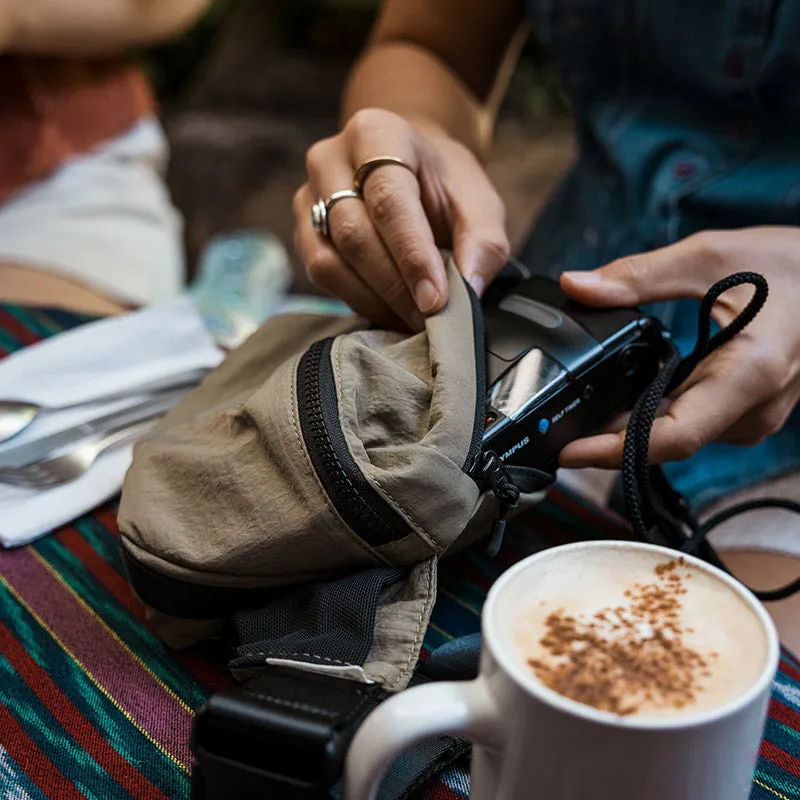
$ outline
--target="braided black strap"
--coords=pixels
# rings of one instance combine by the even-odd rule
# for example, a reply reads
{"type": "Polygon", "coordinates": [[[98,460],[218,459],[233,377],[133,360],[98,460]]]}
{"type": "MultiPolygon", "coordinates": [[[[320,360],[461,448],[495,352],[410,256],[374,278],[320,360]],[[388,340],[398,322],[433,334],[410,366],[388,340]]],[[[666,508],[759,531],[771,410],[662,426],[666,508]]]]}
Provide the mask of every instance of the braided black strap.
{"type": "MultiPolygon", "coordinates": [[[[660,401],[687,378],[700,362],[743,330],[761,310],[768,296],[768,286],[764,277],[754,272],[740,272],[732,275],[714,284],[704,297],[699,312],[698,339],[693,351],[684,359],[673,345],[661,371],[634,406],[627,428],[623,454],[622,480],[626,510],[636,534],[645,541],[668,546],[700,557],[720,568],[728,570],[706,538],[708,533],[720,524],[739,514],[765,507],[780,507],[800,514],[800,504],[789,499],[769,498],[739,504],[716,515],[702,524],[697,520],[688,503],[670,484],[660,467],[647,464],[651,433],[660,401]],[[749,303],[731,323],[711,337],[712,311],[715,302],[727,290],[745,284],[754,285],[755,291],[749,303]]],[[[752,591],[763,601],[781,600],[800,591],[800,578],[775,591],[752,591]]]]}

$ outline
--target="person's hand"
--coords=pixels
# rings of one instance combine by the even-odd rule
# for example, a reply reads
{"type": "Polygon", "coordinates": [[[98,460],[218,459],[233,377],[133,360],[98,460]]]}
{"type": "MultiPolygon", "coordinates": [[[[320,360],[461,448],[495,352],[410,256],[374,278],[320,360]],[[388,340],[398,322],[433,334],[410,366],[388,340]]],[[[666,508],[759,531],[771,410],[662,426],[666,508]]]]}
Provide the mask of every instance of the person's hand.
{"type": "Polygon", "coordinates": [[[443,308],[449,290],[439,247],[452,248],[458,268],[479,294],[507,260],[509,251],[503,204],[477,159],[466,147],[442,133],[429,128],[425,133],[402,117],[383,109],[365,109],[354,115],[338,135],[315,144],[307,154],[308,182],[299,189],[294,198],[295,242],[313,285],[346,301],[358,314],[390,327],[422,328],[423,316],[443,308]],[[365,181],[362,199],[350,198],[339,201],[329,211],[329,240],[311,227],[311,205],[337,191],[352,188],[355,169],[367,159],[388,155],[403,159],[412,171],[394,165],[378,167],[365,181]]]}
{"type": "MultiPolygon", "coordinates": [[[[735,272],[751,271],[763,274],[769,284],[769,296],[763,309],[744,331],[705,360],[674,393],[653,426],[649,455],[652,463],[685,460],[708,443],[719,441],[743,445],[754,445],[780,429],[800,398],[800,227],[761,227],[725,232],[704,232],[654,252],[622,259],[592,272],[562,274],[562,288],[574,299],[593,306],[629,306],[689,297],[700,299],[715,282],[735,272]]],[[[624,444],[624,430],[574,441],[560,453],[561,466],[619,468],[624,444]]],[[[714,318],[724,327],[742,310],[752,296],[752,288],[743,286],[723,294],[715,305],[714,318]]]]}

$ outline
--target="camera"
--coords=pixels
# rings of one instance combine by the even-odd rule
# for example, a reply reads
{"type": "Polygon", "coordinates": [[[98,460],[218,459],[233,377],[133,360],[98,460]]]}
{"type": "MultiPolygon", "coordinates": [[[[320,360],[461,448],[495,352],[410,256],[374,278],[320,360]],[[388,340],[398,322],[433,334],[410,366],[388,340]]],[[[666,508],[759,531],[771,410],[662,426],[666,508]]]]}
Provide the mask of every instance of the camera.
{"type": "Polygon", "coordinates": [[[597,309],[585,306],[566,297],[555,280],[538,276],[525,278],[499,300],[484,308],[488,392],[483,451],[493,451],[505,465],[532,467],[549,471],[557,469],[559,451],[572,440],[598,433],[619,414],[629,410],[657,374],[667,348],[667,334],[658,320],[632,308],[597,309]]]}

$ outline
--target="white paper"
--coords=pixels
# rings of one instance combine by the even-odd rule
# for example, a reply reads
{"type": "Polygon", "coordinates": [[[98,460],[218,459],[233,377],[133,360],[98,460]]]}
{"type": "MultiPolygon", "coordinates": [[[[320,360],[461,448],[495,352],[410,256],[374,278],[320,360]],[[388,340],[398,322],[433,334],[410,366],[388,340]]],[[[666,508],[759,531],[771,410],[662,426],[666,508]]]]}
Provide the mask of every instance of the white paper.
{"type": "MultiPolygon", "coordinates": [[[[53,433],[135,403],[137,386],[195,369],[215,367],[222,359],[222,351],[214,344],[190,298],[182,298],[125,315],[87,324],[17,352],[0,361],[0,398],[25,400],[48,406],[84,402],[111,392],[130,391],[134,393],[128,399],[96,404],[87,407],[44,413],[14,439],[0,446],[0,450],[53,433]]],[[[22,545],[86,513],[115,495],[120,489],[131,460],[132,446],[124,445],[102,454],[86,475],[65,485],[43,491],[27,490],[0,484],[0,544],[6,547],[22,545]]]]}

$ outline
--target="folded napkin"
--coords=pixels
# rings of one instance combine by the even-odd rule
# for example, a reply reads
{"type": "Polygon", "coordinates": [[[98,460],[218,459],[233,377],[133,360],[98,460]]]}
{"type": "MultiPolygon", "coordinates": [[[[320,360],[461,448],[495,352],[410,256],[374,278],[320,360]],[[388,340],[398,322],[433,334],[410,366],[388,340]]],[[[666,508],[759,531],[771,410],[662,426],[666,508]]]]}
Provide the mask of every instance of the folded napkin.
{"type": "MultiPolygon", "coordinates": [[[[222,359],[222,352],[214,343],[192,301],[185,296],[144,310],[87,324],[19,351],[0,361],[0,399],[24,400],[51,407],[86,402],[113,392],[130,392],[130,398],[73,409],[46,412],[15,438],[0,446],[0,454],[9,447],[72,427],[79,423],[125,407],[137,401],[136,387],[191,370],[215,367],[222,359]]],[[[59,487],[41,491],[20,489],[0,484],[0,544],[6,547],[20,546],[73,520],[114,496],[120,489],[131,460],[132,445],[125,445],[105,452],[83,477],[59,487]]]]}

